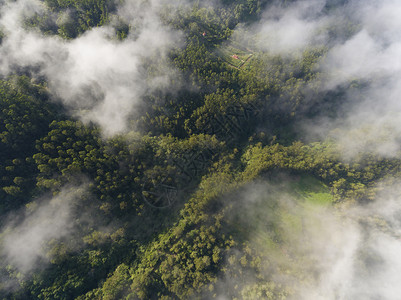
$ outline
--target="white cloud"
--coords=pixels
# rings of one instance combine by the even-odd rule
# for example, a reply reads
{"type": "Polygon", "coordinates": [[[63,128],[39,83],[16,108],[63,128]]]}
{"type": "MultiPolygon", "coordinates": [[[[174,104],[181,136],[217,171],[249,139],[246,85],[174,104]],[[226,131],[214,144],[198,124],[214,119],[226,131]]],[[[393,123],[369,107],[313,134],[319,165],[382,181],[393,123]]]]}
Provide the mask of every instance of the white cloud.
{"type": "MultiPolygon", "coordinates": [[[[255,44],[258,49],[266,51],[276,55],[287,55],[296,53],[303,50],[306,47],[314,45],[325,40],[326,36],[322,29],[329,24],[330,19],[321,13],[326,1],[318,0],[315,1],[299,1],[291,5],[287,6],[276,4],[268,7],[257,24],[250,27],[246,34],[256,35],[255,44]]],[[[245,37],[241,37],[237,39],[240,41],[245,37]]]]}
{"type": "Polygon", "coordinates": [[[2,245],[1,252],[7,263],[15,267],[22,273],[26,273],[40,266],[47,261],[46,252],[46,244],[53,239],[62,239],[73,233],[74,227],[74,222],[73,215],[74,204],[78,201],[85,191],[83,186],[63,190],[56,196],[49,200],[45,200],[32,203],[28,209],[22,214],[14,215],[14,218],[10,218],[4,228],[2,236],[2,245]]]}
{"type": "MultiPolygon", "coordinates": [[[[316,133],[320,140],[329,137],[337,143],[343,150],[345,159],[349,159],[361,152],[368,152],[387,157],[396,157],[401,149],[400,137],[401,129],[401,106],[399,101],[401,77],[401,37],[399,12],[401,12],[401,5],[399,1],[385,0],[387,1],[348,1],[343,10],[347,15],[348,19],[358,31],[350,37],[326,42],[330,47],[326,56],[321,63],[322,78],[322,91],[336,91],[348,86],[352,81],[356,83],[341,96],[346,104],[336,105],[339,109],[336,118],[315,119],[313,125],[305,126],[304,134],[311,137],[316,133]]],[[[329,101],[338,101],[338,99],[330,97],[329,101]]]]}
{"type": "Polygon", "coordinates": [[[0,21],[4,28],[7,35],[0,47],[0,71],[4,74],[9,74],[15,66],[24,67],[39,67],[41,75],[45,75],[48,80],[50,90],[61,99],[66,106],[85,121],[92,121],[100,125],[105,135],[112,135],[126,130],[129,117],[134,111],[144,93],[156,88],[170,89],[168,82],[171,77],[177,78],[175,70],[164,59],[170,49],[179,45],[180,33],[172,30],[162,24],[158,16],[157,2],[153,1],[148,5],[139,10],[129,2],[120,9],[123,18],[129,22],[134,21],[140,25],[124,41],[117,41],[113,36],[113,28],[106,26],[92,29],[76,39],[69,41],[63,40],[57,37],[45,36],[36,31],[28,31],[23,28],[20,21],[23,15],[32,8],[39,12],[43,8],[40,3],[34,0],[23,0],[2,7],[3,11],[0,21]],[[144,67],[146,60],[158,60],[155,64],[165,64],[158,67],[164,71],[152,80],[148,78],[147,69],[144,67]]]}
{"type": "Polygon", "coordinates": [[[295,180],[287,177],[284,184],[273,184],[265,181],[248,185],[235,199],[229,198],[233,211],[229,214],[238,230],[247,236],[248,246],[252,251],[233,251],[227,256],[244,257],[251,255],[249,259],[261,260],[254,268],[242,265],[240,261],[233,265],[228,263],[225,267],[228,276],[218,279],[216,293],[223,299],[231,298],[231,293],[240,293],[258,284],[274,283],[274,286],[292,291],[290,299],[315,299],[320,300],[351,299],[376,299],[395,300],[400,294],[401,288],[398,283],[401,279],[401,258],[399,254],[401,249],[401,219],[400,184],[383,185],[374,202],[367,205],[348,205],[345,209],[340,206],[336,208],[331,205],[314,204],[297,197],[290,182],[295,180]]]}

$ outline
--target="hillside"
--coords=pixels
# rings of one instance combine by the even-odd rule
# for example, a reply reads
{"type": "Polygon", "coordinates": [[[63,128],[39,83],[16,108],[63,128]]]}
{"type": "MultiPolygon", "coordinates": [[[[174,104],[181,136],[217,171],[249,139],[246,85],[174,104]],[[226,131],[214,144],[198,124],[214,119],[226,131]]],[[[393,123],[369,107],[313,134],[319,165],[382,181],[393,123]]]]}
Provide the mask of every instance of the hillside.
{"type": "Polygon", "coordinates": [[[401,111],[398,99],[400,82],[398,15],[401,5],[393,1],[323,1],[215,0],[210,1],[112,0],[0,0],[0,299],[398,299],[401,264],[400,180],[401,176],[401,111]]]}

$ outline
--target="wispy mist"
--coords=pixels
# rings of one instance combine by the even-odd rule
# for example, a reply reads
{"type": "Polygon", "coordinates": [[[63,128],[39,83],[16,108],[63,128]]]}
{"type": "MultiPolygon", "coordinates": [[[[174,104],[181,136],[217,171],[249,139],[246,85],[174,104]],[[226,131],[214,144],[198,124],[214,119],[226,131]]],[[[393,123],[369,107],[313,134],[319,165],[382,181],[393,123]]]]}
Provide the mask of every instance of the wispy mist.
{"type": "MultiPolygon", "coordinates": [[[[399,194],[400,186],[398,184],[385,187],[382,192],[378,194],[375,201],[367,206],[357,207],[344,211],[337,217],[327,218],[323,215],[314,215],[314,218],[319,218],[324,228],[313,229],[323,234],[314,236],[311,240],[311,246],[317,243],[325,244],[325,248],[321,251],[315,253],[317,262],[316,267],[320,270],[316,286],[311,288],[308,285],[302,293],[304,299],[309,299],[315,295],[320,299],[397,299],[401,291],[397,283],[401,278],[399,271],[401,267],[401,259],[398,254],[401,249],[399,212],[401,208],[399,194]],[[333,243],[333,236],[341,236],[339,243],[333,243]],[[334,229],[326,232],[327,228],[334,229]],[[338,254],[333,257],[333,253],[338,254]]],[[[338,212],[332,209],[329,214],[334,217],[338,212]]]]}
{"type": "Polygon", "coordinates": [[[350,22],[357,28],[356,32],[344,41],[331,43],[327,55],[322,62],[322,71],[324,75],[322,83],[325,90],[334,91],[345,86],[352,86],[345,93],[345,105],[341,108],[337,117],[331,120],[325,119],[317,121],[316,126],[307,127],[307,133],[316,132],[322,137],[331,136],[343,149],[345,157],[350,158],[361,152],[369,152],[388,157],[395,157],[400,149],[399,135],[401,126],[400,121],[401,107],[399,103],[400,87],[400,53],[401,37],[399,32],[400,22],[398,14],[401,10],[400,2],[395,1],[350,1],[345,7],[350,22]]]}
{"type": "Polygon", "coordinates": [[[129,117],[133,115],[144,94],[155,89],[170,89],[170,78],[177,79],[176,72],[169,64],[166,56],[171,48],[179,46],[180,33],[162,24],[159,16],[158,3],[153,1],[141,6],[129,2],[119,9],[120,18],[128,24],[134,24],[127,38],[122,41],[117,39],[112,25],[95,28],[72,40],[63,40],[59,37],[44,35],[36,30],[23,27],[23,19],[35,13],[43,14],[45,9],[39,1],[27,0],[25,1],[7,2],[1,6],[1,16],[0,23],[6,35],[0,47],[0,70],[3,75],[9,74],[17,68],[28,68],[37,75],[45,76],[50,90],[56,98],[59,98],[70,111],[86,122],[91,121],[101,126],[105,135],[111,135],[126,130],[129,117]],[[149,62],[158,68],[157,75],[150,74],[146,66],[149,62]]]}
{"type": "MultiPolygon", "coordinates": [[[[264,181],[252,184],[230,199],[228,225],[243,243],[225,257],[225,265],[216,284],[216,295],[224,299],[239,295],[246,299],[245,294],[259,284],[260,291],[284,293],[291,299],[399,299],[401,294],[401,183],[384,185],[370,204],[343,203],[336,206],[331,203],[313,203],[294,193],[293,178],[284,178],[282,185],[264,181]]],[[[372,153],[381,157],[400,157],[401,139],[401,0],[356,0],[332,2],[328,0],[276,1],[267,7],[255,24],[239,24],[227,43],[239,43],[252,54],[258,52],[285,57],[290,61],[306,50],[319,47],[324,53],[313,71],[317,74],[313,84],[316,90],[310,97],[322,97],[322,101],[335,101],[335,111],[313,114],[309,120],[297,120],[300,130],[299,138],[308,141],[321,141],[329,139],[338,146],[344,160],[351,160],[361,153],[372,153]],[[339,92],[342,98],[326,96],[339,92]]],[[[143,102],[144,97],[153,91],[180,89],[171,82],[180,80],[180,72],[169,63],[169,51],[181,45],[182,32],[173,29],[163,23],[160,15],[164,1],[128,1],[120,6],[108,25],[91,29],[71,41],[24,26],[24,19],[46,13],[46,7],[38,0],[0,1],[0,29],[4,34],[0,47],[0,75],[7,76],[17,71],[30,73],[34,79],[45,78],[53,99],[62,103],[70,113],[86,123],[95,123],[101,127],[103,135],[110,136],[128,131],[130,121],[136,117],[136,110],[143,102]],[[131,25],[128,36],[124,40],[117,39],[114,24],[121,21],[131,25]]],[[[24,275],[48,263],[46,246],[51,240],[67,238],[74,232],[73,210],[75,201],[81,197],[85,188],[63,189],[56,197],[31,203],[25,210],[8,221],[1,236],[1,258],[24,275]]],[[[69,17],[67,12],[56,22],[67,22],[69,17]]],[[[319,98],[310,102],[319,104],[319,98]]],[[[239,73],[247,69],[236,68],[239,73]]]]}
{"type": "Polygon", "coordinates": [[[247,299],[262,299],[270,297],[279,297],[280,293],[274,295],[276,286],[282,291],[286,291],[286,296],[290,299],[397,299],[401,291],[399,286],[401,262],[400,251],[401,224],[399,214],[401,207],[399,195],[400,189],[399,184],[387,186],[380,192],[374,202],[363,207],[355,205],[334,208],[330,203],[322,204],[297,196],[291,186],[292,178],[287,178],[290,185],[265,182],[249,185],[238,197],[238,202],[234,203],[233,221],[247,237],[248,242],[242,252],[234,252],[227,258],[226,275],[220,278],[217,285],[221,299],[230,299],[235,295],[241,295],[247,299]],[[255,290],[253,296],[246,294],[251,290],[255,290]],[[232,263],[233,257],[237,257],[237,263],[232,263]]]}
{"type": "Polygon", "coordinates": [[[73,233],[75,223],[73,217],[77,213],[73,211],[76,205],[85,192],[85,187],[64,188],[58,195],[50,199],[38,200],[29,204],[29,206],[22,212],[18,214],[12,214],[7,223],[3,228],[1,252],[2,256],[6,263],[11,265],[22,273],[26,273],[36,268],[43,266],[50,258],[46,256],[46,247],[48,242],[54,239],[59,240],[64,238],[73,233]]]}
{"type": "Polygon", "coordinates": [[[268,51],[273,54],[284,55],[293,53],[302,50],[306,47],[320,42],[325,38],[324,31],[321,30],[323,26],[328,25],[329,18],[321,13],[326,1],[300,1],[290,6],[276,5],[269,7],[263,15],[259,24],[255,27],[258,41],[257,43],[260,48],[268,51]]]}
{"type": "MultiPolygon", "coordinates": [[[[368,152],[387,157],[395,157],[401,146],[399,137],[401,125],[400,120],[401,107],[399,103],[400,87],[401,46],[400,19],[401,3],[392,0],[380,1],[329,1],[310,1],[276,2],[268,6],[256,24],[238,26],[233,35],[233,40],[252,50],[262,51],[272,56],[276,55],[293,59],[301,56],[304,51],[316,48],[324,49],[323,55],[312,71],[318,74],[315,82],[311,82],[312,89],[319,87],[318,99],[312,99],[311,103],[324,106],[336,107],[338,111],[333,118],[333,112],[329,117],[318,115],[309,123],[302,119],[299,124],[305,128],[299,137],[311,140],[323,140],[328,137],[335,141],[342,149],[344,158],[349,159],[361,152],[368,152]],[[340,91],[343,99],[323,97],[328,93],[336,94],[340,91]],[[338,101],[338,104],[322,103],[326,101],[338,101]]],[[[310,97],[309,86],[304,92],[305,97],[310,97]]],[[[281,99],[284,104],[286,99],[281,99]]],[[[295,73],[299,70],[291,70],[295,73]]]]}

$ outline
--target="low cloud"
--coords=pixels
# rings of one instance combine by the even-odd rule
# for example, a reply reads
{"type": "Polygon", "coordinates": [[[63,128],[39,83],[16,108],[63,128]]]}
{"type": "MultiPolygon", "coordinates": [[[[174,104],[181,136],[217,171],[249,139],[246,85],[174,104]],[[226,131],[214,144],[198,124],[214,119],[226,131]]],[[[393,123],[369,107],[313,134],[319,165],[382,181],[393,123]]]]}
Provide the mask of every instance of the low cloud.
{"type": "Polygon", "coordinates": [[[325,15],[322,10],[325,6],[325,1],[319,0],[314,1],[298,1],[290,5],[285,5],[276,3],[269,6],[262,15],[260,21],[245,28],[245,32],[243,32],[243,27],[239,26],[232,37],[238,42],[242,44],[246,41],[251,43],[252,50],[266,51],[274,55],[281,55],[285,56],[297,54],[305,49],[305,48],[324,43],[327,38],[326,32],[323,29],[329,25],[332,17],[325,15]]]}
{"type": "Polygon", "coordinates": [[[252,184],[240,193],[233,207],[232,222],[247,235],[247,242],[244,250],[235,250],[228,256],[225,268],[227,276],[219,278],[216,285],[216,293],[224,300],[240,295],[246,299],[264,299],[264,297],[279,297],[284,291],[290,299],[384,299],[388,300],[397,299],[401,289],[397,283],[401,280],[400,270],[401,260],[399,253],[401,249],[401,221],[399,217],[401,209],[400,199],[401,191],[400,183],[383,186],[375,201],[367,205],[349,205],[345,208],[319,204],[298,197],[290,186],[294,179],[289,178],[286,184],[263,182],[252,184]],[[238,260],[232,263],[234,257],[238,260]]]}
{"type": "Polygon", "coordinates": [[[101,126],[103,133],[107,136],[123,132],[127,129],[127,123],[145,94],[157,89],[171,89],[171,78],[177,79],[177,70],[171,67],[166,58],[169,51],[180,44],[180,33],[163,25],[158,14],[158,2],[152,1],[146,5],[142,5],[140,10],[129,2],[119,10],[121,17],[125,22],[135,24],[127,38],[122,41],[117,40],[112,26],[104,26],[90,30],[74,40],[66,40],[53,36],[46,36],[35,30],[24,29],[21,22],[28,12],[43,14],[45,9],[40,1],[30,0],[13,2],[7,2],[1,6],[2,12],[0,22],[6,35],[0,47],[0,72],[4,75],[10,74],[17,68],[32,69],[35,75],[45,76],[51,92],[58,98],[76,115],[86,122],[93,122],[101,126]],[[149,73],[147,64],[158,68],[157,76],[149,73]]]}
{"type": "MultiPolygon", "coordinates": [[[[309,87],[320,92],[313,95],[316,99],[305,100],[303,105],[308,106],[307,101],[322,107],[333,107],[338,111],[323,111],[324,116],[315,113],[312,121],[299,120],[298,128],[303,128],[299,138],[309,141],[324,140],[328,137],[342,148],[344,159],[348,160],[365,151],[384,157],[397,157],[401,148],[401,141],[399,137],[401,132],[401,107],[399,99],[401,82],[401,35],[399,31],[401,20],[398,16],[401,11],[401,2],[393,0],[377,1],[373,0],[365,1],[358,0],[342,1],[308,0],[310,1],[296,1],[284,4],[276,2],[268,6],[258,22],[252,25],[241,25],[234,31],[233,40],[244,47],[291,59],[298,59],[304,51],[316,47],[325,50],[323,55],[312,71],[318,73],[317,80],[305,86],[303,92],[306,98],[310,97],[309,87]]],[[[292,63],[288,63],[285,67],[290,68],[292,63]]],[[[288,103],[285,98],[280,103],[288,103]]]]}
{"type": "MultiPolygon", "coordinates": [[[[340,106],[336,117],[328,119],[315,119],[313,125],[306,126],[305,135],[315,134],[321,139],[329,137],[337,143],[343,150],[345,159],[350,159],[362,152],[367,152],[386,157],[397,157],[401,148],[400,138],[401,126],[400,120],[401,108],[399,101],[401,78],[401,50],[401,36],[399,32],[400,20],[398,16],[401,11],[401,4],[397,1],[388,0],[384,1],[349,1],[346,6],[348,18],[354,26],[358,28],[357,32],[343,41],[338,41],[329,48],[327,55],[321,62],[322,82],[323,91],[335,92],[340,89],[345,90],[343,96],[345,104],[340,106]]],[[[330,101],[338,101],[338,99],[330,99],[330,101]]]]}
{"type": "Polygon", "coordinates": [[[63,189],[58,195],[52,198],[34,202],[29,205],[24,212],[10,216],[8,222],[3,228],[1,247],[1,254],[3,258],[3,262],[14,267],[20,272],[24,274],[42,266],[47,263],[49,259],[46,255],[46,246],[52,239],[61,240],[67,237],[73,233],[75,229],[74,214],[75,216],[74,208],[86,191],[85,186],[69,188],[63,189]]]}
{"type": "MultiPolygon", "coordinates": [[[[342,231],[334,230],[329,232],[329,238],[317,237],[313,242],[321,240],[327,241],[326,250],[321,252],[317,266],[325,266],[320,274],[317,289],[307,287],[308,292],[303,292],[304,300],[308,298],[312,290],[322,299],[397,299],[401,289],[397,283],[401,280],[401,276],[398,271],[401,267],[401,259],[398,254],[401,249],[401,225],[399,215],[401,208],[400,201],[400,183],[384,187],[371,204],[363,206],[357,206],[342,213],[339,218],[329,220],[328,225],[335,224],[342,231]],[[330,235],[340,235],[345,242],[334,244],[330,242],[330,235]],[[326,263],[333,252],[344,253],[330,264],[326,263]]],[[[327,226],[327,219],[322,219],[323,225],[327,226]]],[[[330,214],[334,215],[338,213],[334,209],[330,214]]]]}

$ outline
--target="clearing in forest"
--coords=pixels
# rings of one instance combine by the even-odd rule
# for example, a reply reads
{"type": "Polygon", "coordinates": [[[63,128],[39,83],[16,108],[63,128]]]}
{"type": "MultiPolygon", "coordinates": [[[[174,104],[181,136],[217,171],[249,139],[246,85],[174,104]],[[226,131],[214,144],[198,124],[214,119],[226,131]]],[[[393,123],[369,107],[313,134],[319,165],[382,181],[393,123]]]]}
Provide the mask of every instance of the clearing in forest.
{"type": "Polygon", "coordinates": [[[234,67],[240,69],[246,65],[249,62],[253,55],[251,51],[248,49],[241,49],[241,47],[234,47],[234,45],[231,45],[220,48],[216,54],[225,61],[225,62],[234,67]]]}

